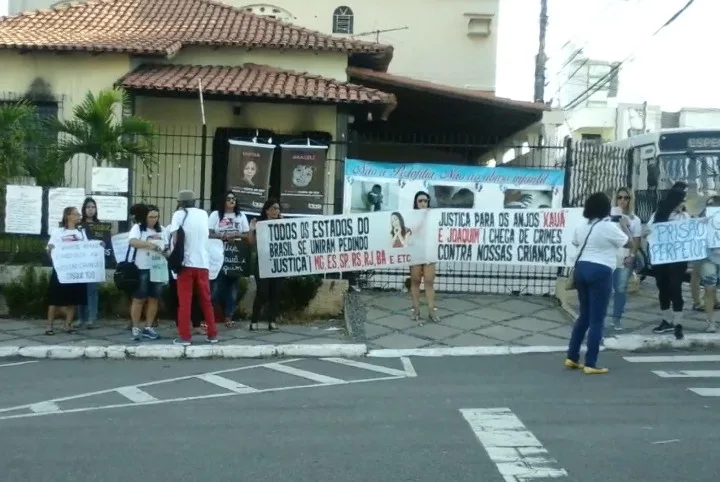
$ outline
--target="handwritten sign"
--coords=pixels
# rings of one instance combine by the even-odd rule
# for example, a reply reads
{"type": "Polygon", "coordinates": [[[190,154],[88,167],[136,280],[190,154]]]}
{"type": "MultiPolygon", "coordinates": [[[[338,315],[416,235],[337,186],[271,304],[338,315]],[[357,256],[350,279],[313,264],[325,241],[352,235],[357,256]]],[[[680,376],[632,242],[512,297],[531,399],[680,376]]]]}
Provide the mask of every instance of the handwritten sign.
{"type": "Polygon", "coordinates": [[[107,196],[95,195],[94,198],[96,202],[98,213],[98,217],[101,219],[111,221],[126,221],[128,218],[128,198],[124,196],[107,196]]]}
{"type": "MultiPolygon", "coordinates": [[[[111,241],[112,249],[115,260],[118,264],[125,261],[128,254],[129,240],[129,232],[119,233],[111,237],[111,241]]],[[[128,261],[132,260],[133,253],[132,250],[129,254],[128,261]]]]}
{"type": "Polygon", "coordinates": [[[67,207],[75,207],[79,212],[86,196],[84,188],[52,188],[48,190],[48,231],[50,231],[58,226],[62,219],[63,210],[67,207]]]}
{"type": "Polygon", "coordinates": [[[224,261],[222,267],[222,271],[226,277],[239,277],[248,275],[249,261],[250,253],[247,245],[243,241],[237,242],[224,242],[224,261]]]}
{"type": "Polygon", "coordinates": [[[51,256],[60,284],[95,283],[101,283],[105,281],[105,250],[99,241],[81,241],[69,243],[60,243],[53,248],[51,256]]]}
{"type": "Polygon", "coordinates": [[[431,210],[429,225],[436,226],[433,250],[438,261],[492,263],[543,266],[571,266],[574,261],[575,247],[571,244],[575,228],[582,220],[579,210],[563,209],[561,210],[516,210],[494,211],[450,210],[431,210]]]}
{"type": "Polygon", "coordinates": [[[708,240],[708,219],[694,218],[685,220],[665,222],[653,224],[652,229],[648,237],[650,261],[654,265],[700,260],[707,258],[708,240]]]}
{"type": "Polygon", "coordinates": [[[88,235],[89,239],[104,241],[105,249],[106,267],[115,267],[115,258],[113,252],[112,239],[112,224],[108,222],[100,222],[96,223],[86,223],[83,227],[88,235]]]}
{"type": "Polygon", "coordinates": [[[341,215],[259,222],[257,226],[259,268],[261,277],[273,277],[294,276],[318,273],[365,270],[391,266],[400,267],[428,262],[425,243],[427,211],[412,210],[400,212],[377,212],[364,215],[341,215]]]}
{"type": "Polygon", "coordinates": [[[6,185],[5,233],[29,234],[41,234],[42,205],[42,187],[36,186],[14,185],[6,185]]]}
{"type": "MultiPolygon", "coordinates": [[[[91,188],[93,192],[101,192],[124,193],[128,192],[129,169],[123,168],[93,167],[92,172],[91,188]]],[[[106,217],[103,219],[110,219],[106,217]]]]}

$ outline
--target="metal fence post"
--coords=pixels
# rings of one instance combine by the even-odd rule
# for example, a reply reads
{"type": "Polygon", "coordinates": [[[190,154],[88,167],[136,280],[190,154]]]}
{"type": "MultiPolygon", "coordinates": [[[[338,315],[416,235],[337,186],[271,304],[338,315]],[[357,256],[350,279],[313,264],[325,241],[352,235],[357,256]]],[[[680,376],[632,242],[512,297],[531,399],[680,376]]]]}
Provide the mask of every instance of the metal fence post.
{"type": "Polygon", "coordinates": [[[570,185],[572,181],[571,170],[574,164],[573,159],[573,147],[572,138],[568,137],[565,141],[565,167],[563,187],[563,192],[562,207],[570,207],[570,194],[571,192],[570,185]]]}

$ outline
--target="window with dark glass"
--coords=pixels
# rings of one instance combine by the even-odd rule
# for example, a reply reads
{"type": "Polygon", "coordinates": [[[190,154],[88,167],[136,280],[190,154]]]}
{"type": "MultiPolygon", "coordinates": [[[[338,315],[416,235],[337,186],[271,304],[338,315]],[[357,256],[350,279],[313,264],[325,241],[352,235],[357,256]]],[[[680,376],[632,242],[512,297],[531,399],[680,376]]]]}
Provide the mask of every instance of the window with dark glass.
{"type": "Polygon", "coordinates": [[[351,8],[347,6],[341,6],[336,8],[333,14],[333,25],[332,32],[338,34],[353,34],[354,16],[351,8]]]}

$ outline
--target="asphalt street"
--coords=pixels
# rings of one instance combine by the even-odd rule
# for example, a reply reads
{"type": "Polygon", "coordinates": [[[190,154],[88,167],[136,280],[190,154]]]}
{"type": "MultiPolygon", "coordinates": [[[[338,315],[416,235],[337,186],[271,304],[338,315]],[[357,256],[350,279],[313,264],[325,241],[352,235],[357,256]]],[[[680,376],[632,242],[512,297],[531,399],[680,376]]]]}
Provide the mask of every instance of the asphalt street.
{"type": "Polygon", "coordinates": [[[601,361],[611,368],[610,375],[588,376],[562,368],[562,354],[453,358],[369,359],[346,362],[341,360],[155,361],[45,361],[17,364],[21,360],[0,360],[0,465],[3,482],[117,482],[212,481],[469,482],[571,481],[576,482],[717,482],[720,466],[717,452],[720,445],[720,398],[707,389],[720,387],[720,352],[671,353],[657,359],[639,359],[616,353],[601,353],[601,361]],[[715,358],[677,359],[677,355],[699,356],[715,358]]]}

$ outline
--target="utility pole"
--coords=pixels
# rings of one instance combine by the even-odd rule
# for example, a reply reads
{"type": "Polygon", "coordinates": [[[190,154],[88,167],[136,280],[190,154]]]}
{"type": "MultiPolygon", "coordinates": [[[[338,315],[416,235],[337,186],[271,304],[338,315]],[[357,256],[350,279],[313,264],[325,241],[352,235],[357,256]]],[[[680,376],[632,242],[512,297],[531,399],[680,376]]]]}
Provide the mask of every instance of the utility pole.
{"type": "Polygon", "coordinates": [[[548,19],[547,10],[547,0],[540,0],[539,38],[539,43],[538,52],[536,57],[535,70],[534,95],[534,102],[544,103],[545,74],[547,58],[545,53],[546,35],[548,19]]]}
{"type": "Polygon", "coordinates": [[[641,119],[642,121],[642,133],[644,134],[647,130],[647,113],[648,115],[647,108],[648,106],[647,101],[644,101],[642,105],[641,119]]]}

